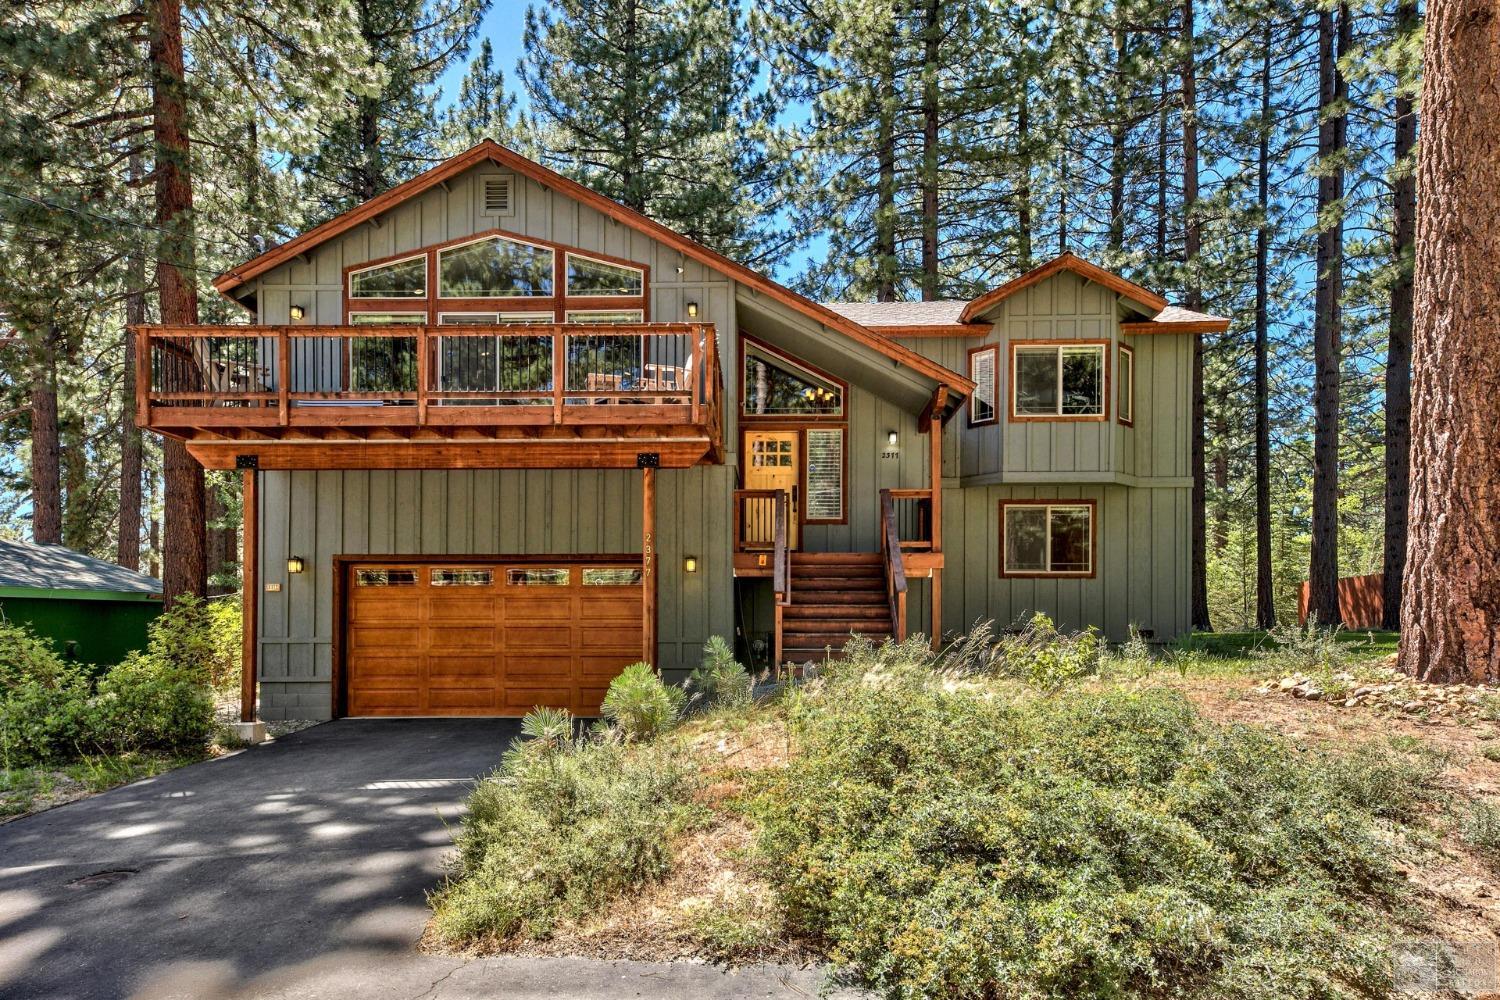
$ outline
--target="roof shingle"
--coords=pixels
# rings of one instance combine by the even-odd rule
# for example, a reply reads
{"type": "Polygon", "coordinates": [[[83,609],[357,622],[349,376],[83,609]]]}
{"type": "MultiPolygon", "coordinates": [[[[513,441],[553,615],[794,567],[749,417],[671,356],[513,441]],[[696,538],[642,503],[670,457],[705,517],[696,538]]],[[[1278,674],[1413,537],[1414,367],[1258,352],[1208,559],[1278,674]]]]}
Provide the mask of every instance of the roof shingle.
{"type": "Polygon", "coordinates": [[[0,540],[0,587],[106,592],[159,595],[163,589],[160,581],[148,576],[58,545],[41,545],[18,541],[0,540]]]}

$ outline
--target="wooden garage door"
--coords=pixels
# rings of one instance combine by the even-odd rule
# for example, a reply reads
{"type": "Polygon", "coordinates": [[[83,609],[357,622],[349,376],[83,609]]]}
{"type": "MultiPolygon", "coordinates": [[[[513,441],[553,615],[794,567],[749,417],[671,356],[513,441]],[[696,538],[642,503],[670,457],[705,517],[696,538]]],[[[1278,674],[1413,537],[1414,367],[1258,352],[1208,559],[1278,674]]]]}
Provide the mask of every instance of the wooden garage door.
{"type": "Polygon", "coordinates": [[[610,680],[642,654],[642,595],[640,561],[573,560],[473,563],[437,559],[421,564],[358,563],[347,566],[344,655],[347,715],[356,716],[519,716],[539,705],[563,707],[580,716],[596,716],[610,680]]]}

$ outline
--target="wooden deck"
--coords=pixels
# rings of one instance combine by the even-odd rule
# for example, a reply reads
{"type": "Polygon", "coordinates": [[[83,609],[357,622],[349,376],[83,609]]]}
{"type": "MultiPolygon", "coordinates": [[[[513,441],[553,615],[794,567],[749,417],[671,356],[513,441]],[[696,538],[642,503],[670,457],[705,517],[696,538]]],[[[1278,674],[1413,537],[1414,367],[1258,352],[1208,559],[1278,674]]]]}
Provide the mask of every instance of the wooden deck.
{"type": "Polygon", "coordinates": [[[137,422],[144,428],[186,440],[190,451],[211,468],[431,468],[688,466],[720,460],[722,451],[721,376],[712,324],[516,324],[512,325],[190,326],[137,326],[137,422]]]}

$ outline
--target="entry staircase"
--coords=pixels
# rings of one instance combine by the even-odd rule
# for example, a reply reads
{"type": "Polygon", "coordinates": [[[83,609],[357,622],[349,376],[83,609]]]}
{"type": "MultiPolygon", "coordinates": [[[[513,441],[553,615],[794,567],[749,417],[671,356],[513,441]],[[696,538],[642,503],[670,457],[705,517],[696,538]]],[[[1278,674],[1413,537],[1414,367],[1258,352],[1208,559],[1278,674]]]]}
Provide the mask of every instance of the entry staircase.
{"type": "Polygon", "coordinates": [[[787,544],[789,507],[784,492],[770,495],[774,532],[773,588],[775,595],[774,664],[801,667],[838,658],[852,636],[862,636],[876,642],[906,638],[906,582],[896,504],[898,491],[882,490],[880,498],[880,552],[820,553],[792,552],[787,544]]]}
{"type": "Polygon", "coordinates": [[[884,563],[880,553],[791,553],[789,568],[790,602],[780,605],[780,662],[797,664],[816,663],[838,654],[853,635],[861,635],[878,643],[896,635],[887,590],[884,563]]]}

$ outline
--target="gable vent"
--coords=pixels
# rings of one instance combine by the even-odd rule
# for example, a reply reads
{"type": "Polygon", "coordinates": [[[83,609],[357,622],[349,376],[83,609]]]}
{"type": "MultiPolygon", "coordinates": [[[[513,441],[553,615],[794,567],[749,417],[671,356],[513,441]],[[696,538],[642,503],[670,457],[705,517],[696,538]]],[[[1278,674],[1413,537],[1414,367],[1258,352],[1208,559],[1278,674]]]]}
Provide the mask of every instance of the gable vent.
{"type": "Polygon", "coordinates": [[[514,214],[513,189],[514,175],[496,175],[483,175],[480,185],[481,214],[487,216],[508,216],[514,214]]]}

